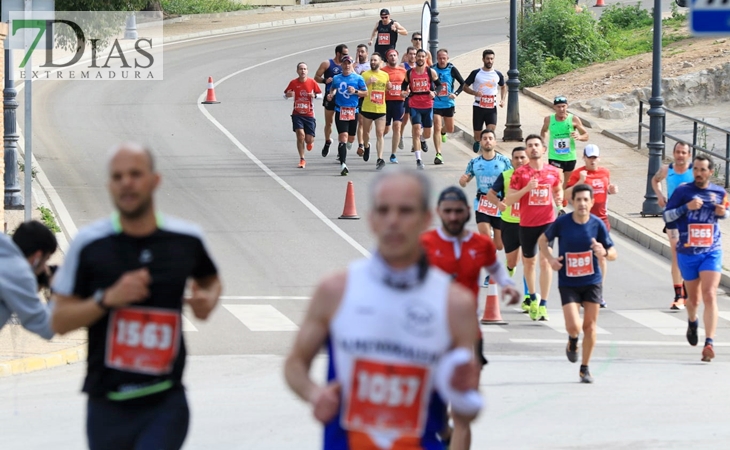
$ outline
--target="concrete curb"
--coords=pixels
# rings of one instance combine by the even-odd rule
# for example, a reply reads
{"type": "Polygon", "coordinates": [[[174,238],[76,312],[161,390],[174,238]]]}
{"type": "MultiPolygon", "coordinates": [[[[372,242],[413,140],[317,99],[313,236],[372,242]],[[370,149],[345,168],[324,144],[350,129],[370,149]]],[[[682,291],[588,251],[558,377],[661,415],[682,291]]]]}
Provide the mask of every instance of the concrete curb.
{"type": "Polygon", "coordinates": [[[0,378],[43,370],[64,365],[71,364],[87,360],[87,344],[82,345],[59,351],[33,357],[29,357],[12,360],[5,362],[0,362],[0,378]]]}

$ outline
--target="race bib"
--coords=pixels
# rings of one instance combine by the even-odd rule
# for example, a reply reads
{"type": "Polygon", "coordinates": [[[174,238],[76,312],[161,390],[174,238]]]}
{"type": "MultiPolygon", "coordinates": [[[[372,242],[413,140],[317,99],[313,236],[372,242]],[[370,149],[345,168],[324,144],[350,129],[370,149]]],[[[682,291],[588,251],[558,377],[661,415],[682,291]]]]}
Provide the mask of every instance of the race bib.
{"type": "Polygon", "coordinates": [[[537,188],[532,189],[529,193],[528,204],[532,206],[543,206],[550,205],[550,185],[546,184],[539,184],[537,188]]]}
{"type": "Polygon", "coordinates": [[[483,196],[479,198],[478,207],[477,211],[484,214],[491,216],[498,217],[499,213],[498,207],[490,202],[488,200],[486,196],[483,196]]]}
{"type": "Polygon", "coordinates": [[[385,92],[383,91],[371,91],[370,95],[370,99],[371,103],[375,104],[380,105],[384,104],[384,98],[385,92]]]}
{"type": "Polygon", "coordinates": [[[305,115],[310,113],[310,103],[308,102],[298,101],[300,102],[295,102],[295,104],[294,108],[296,113],[298,114],[305,115]]]}
{"type": "Polygon", "coordinates": [[[343,121],[350,121],[355,120],[355,107],[341,107],[340,110],[340,120],[343,121]]]}
{"type": "Polygon", "coordinates": [[[479,102],[479,106],[482,108],[493,108],[495,107],[496,97],[495,95],[482,95],[480,98],[479,102]]]}
{"type": "Polygon", "coordinates": [[[439,87],[439,89],[437,95],[442,97],[447,96],[449,95],[447,83],[442,83],[439,87]]]}
{"type": "Polygon", "coordinates": [[[511,208],[511,215],[516,218],[520,218],[520,203],[518,202],[516,203],[514,203],[511,208]]]}
{"type": "Polygon", "coordinates": [[[711,247],[713,243],[714,224],[689,224],[688,229],[688,245],[694,247],[711,247]]]}
{"type": "Polygon", "coordinates": [[[566,275],[569,277],[581,277],[595,274],[594,273],[593,262],[593,252],[589,250],[584,252],[565,252],[566,270],[566,275]]]}
{"type": "Polygon", "coordinates": [[[379,46],[386,46],[390,45],[390,33],[379,33],[377,38],[377,42],[379,46]]]}
{"type": "Polygon", "coordinates": [[[421,434],[426,416],[425,392],[428,368],[402,364],[387,364],[373,361],[357,360],[354,365],[350,392],[346,400],[342,422],[343,427],[350,430],[365,431],[373,429],[396,432],[401,435],[417,436],[421,434]]]}
{"type": "Polygon", "coordinates": [[[570,154],[570,138],[564,138],[562,139],[553,139],[553,148],[557,154],[570,154]]]}
{"type": "Polygon", "coordinates": [[[402,86],[398,84],[394,84],[390,90],[388,92],[390,96],[394,96],[399,97],[401,96],[401,90],[402,86]]]}
{"type": "Polygon", "coordinates": [[[429,86],[430,82],[428,79],[418,78],[420,79],[413,80],[413,92],[425,92],[429,90],[429,86]]]}
{"type": "Polygon", "coordinates": [[[158,309],[142,308],[123,308],[110,312],[106,343],[105,365],[110,368],[124,371],[154,375],[163,375],[171,372],[178,350],[180,339],[180,313],[175,311],[158,309]]]}

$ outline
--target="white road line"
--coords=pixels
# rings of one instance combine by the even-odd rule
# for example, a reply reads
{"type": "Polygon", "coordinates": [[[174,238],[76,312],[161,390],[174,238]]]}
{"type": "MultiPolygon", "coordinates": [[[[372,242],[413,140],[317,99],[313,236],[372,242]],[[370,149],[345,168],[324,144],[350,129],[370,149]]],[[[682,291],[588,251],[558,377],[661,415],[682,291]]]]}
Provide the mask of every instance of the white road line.
{"type": "Polygon", "coordinates": [[[730,321],[730,312],[724,311],[719,311],[718,314],[720,318],[730,321]]]}
{"type": "Polygon", "coordinates": [[[222,305],[226,309],[252,331],[296,331],[299,329],[297,325],[271,305],[222,305]]]}
{"type": "Polygon", "coordinates": [[[221,296],[219,300],[307,300],[311,298],[307,296],[221,296]]]}
{"type": "MultiPolygon", "coordinates": [[[[565,321],[564,316],[562,310],[554,310],[550,309],[548,311],[550,319],[549,321],[542,321],[538,322],[551,328],[556,331],[567,335],[565,327],[565,321]]],[[[611,334],[610,332],[600,327],[597,327],[597,334],[605,334],[603,335],[611,334]]]]}
{"type": "MultiPolygon", "coordinates": [[[[661,311],[645,310],[613,310],[613,312],[653,330],[663,335],[670,336],[685,336],[687,328],[687,322],[661,311]]],[[[700,327],[698,333],[705,333],[700,327]]]]}
{"type": "Polygon", "coordinates": [[[183,316],[181,313],[182,325],[182,331],[185,332],[197,332],[198,330],[189,319],[187,319],[184,314],[183,316]]]}
{"type": "Polygon", "coordinates": [[[497,325],[490,325],[480,324],[480,328],[482,332],[489,333],[508,333],[507,329],[503,328],[503,326],[497,325]]]}
{"type": "MultiPolygon", "coordinates": [[[[685,341],[627,341],[605,340],[597,339],[596,345],[636,346],[679,346],[689,347],[689,344],[685,341]]],[[[565,344],[568,340],[552,339],[510,339],[511,343],[528,344],[565,344]]],[[[714,343],[714,347],[730,347],[730,343],[718,342],[714,343]]]]}

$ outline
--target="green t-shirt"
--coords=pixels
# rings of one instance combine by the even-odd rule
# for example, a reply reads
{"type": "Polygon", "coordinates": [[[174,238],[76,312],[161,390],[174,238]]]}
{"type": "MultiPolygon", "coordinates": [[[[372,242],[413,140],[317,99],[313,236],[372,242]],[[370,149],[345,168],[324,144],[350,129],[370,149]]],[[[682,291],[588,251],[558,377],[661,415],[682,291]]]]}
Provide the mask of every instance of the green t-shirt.
{"type": "Polygon", "coordinates": [[[548,154],[549,159],[561,161],[575,161],[577,158],[575,140],[569,135],[574,131],[572,114],[568,114],[566,120],[562,121],[557,121],[554,113],[550,117],[549,131],[548,154]]]}

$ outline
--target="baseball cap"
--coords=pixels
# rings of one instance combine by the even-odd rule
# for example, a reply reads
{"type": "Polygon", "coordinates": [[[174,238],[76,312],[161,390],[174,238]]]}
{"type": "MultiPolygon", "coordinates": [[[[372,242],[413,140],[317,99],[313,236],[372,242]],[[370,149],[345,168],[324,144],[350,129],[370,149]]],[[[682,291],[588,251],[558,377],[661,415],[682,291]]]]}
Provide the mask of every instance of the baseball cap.
{"type": "Polygon", "coordinates": [[[568,102],[567,98],[564,96],[556,96],[554,99],[553,103],[554,105],[563,104],[567,104],[568,102]]]}
{"type": "Polygon", "coordinates": [[[598,146],[594,144],[588,144],[584,149],[584,155],[588,157],[598,157],[600,154],[600,150],[598,146]]]}
{"type": "Polygon", "coordinates": [[[450,186],[445,189],[440,193],[437,204],[439,204],[443,201],[449,200],[450,201],[460,201],[469,206],[469,203],[465,194],[463,190],[456,186],[450,186]]]}
{"type": "Polygon", "coordinates": [[[390,15],[390,13],[388,9],[385,8],[380,10],[380,14],[381,16],[384,15],[390,15]]]}
{"type": "Polygon", "coordinates": [[[352,63],[353,61],[353,60],[349,55],[345,55],[341,57],[341,62],[348,62],[352,63]]]}

